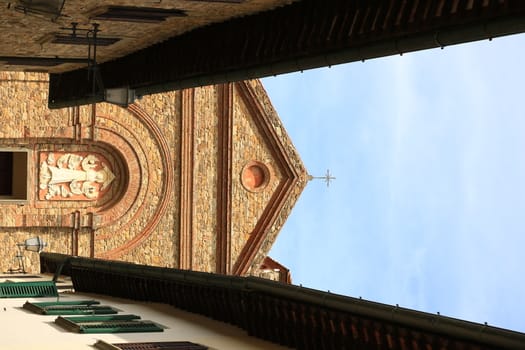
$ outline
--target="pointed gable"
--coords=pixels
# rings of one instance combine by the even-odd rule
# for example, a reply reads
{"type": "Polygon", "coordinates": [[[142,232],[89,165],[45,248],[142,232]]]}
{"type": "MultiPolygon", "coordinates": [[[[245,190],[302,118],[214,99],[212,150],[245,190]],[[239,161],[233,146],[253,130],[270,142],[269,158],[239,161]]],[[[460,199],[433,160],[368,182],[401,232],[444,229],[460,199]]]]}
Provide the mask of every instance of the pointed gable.
{"type": "Polygon", "coordinates": [[[239,275],[249,274],[252,267],[258,267],[267,255],[281,228],[307,182],[307,172],[259,80],[234,83],[232,130],[232,193],[231,198],[232,206],[231,221],[231,273],[239,275]]]}
{"type": "Polygon", "coordinates": [[[241,275],[250,274],[252,266],[258,268],[268,253],[280,230],[307,181],[308,175],[260,81],[253,80],[184,90],[182,102],[182,130],[187,123],[187,132],[182,132],[181,175],[181,200],[179,267],[187,269],[241,275]],[[184,159],[193,159],[186,167],[184,159]],[[188,176],[192,180],[184,181],[188,176]],[[194,96],[186,99],[185,95],[194,96]]]}

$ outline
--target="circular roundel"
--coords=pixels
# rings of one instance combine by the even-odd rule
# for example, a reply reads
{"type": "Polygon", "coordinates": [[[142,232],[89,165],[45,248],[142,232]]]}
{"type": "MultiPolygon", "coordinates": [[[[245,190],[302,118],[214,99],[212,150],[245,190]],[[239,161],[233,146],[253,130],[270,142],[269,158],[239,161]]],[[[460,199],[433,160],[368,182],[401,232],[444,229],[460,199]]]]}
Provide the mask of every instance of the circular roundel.
{"type": "Polygon", "coordinates": [[[241,174],[241,182],[244,187],[248,190],[253,192],[257,192],[262,190],[266,187],[269,182],[270,178],[270,173],[268,167],[262,163],[257,161],[251,161],[243,167],[241,174]]]}

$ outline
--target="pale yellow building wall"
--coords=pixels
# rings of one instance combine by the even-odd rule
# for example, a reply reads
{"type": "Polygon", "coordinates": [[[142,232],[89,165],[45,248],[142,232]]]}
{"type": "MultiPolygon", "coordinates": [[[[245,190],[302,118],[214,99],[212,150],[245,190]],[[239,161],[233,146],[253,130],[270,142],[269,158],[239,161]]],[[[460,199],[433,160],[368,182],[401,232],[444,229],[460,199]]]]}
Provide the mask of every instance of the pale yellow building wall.
{"type": "Polygon", "coordinates": [[[55,316],[47,316],[30,313],[20,307],[28,300],[36,302],[54,301],[58,298],[26,298],[0,299],[0,323],[2,327],[2,334],[0,338],[0,348],[12,350],[19,349],[47,349],[54,350],[87,349],[94,350],[93,344],[100,340],[110,343],[166,341],[189,341],[207,346],[212,350],[283,350],[287,348],[253,337],[248,336],[246,332],[236,327],[198,315],[186,312],[165,304],[147,303],[139,303],[131,300],[111,298],[104,296],[81,293],[61,293],[60,301],[96,299],[103,305],[109,305],[121,310],[118,314],[133,314],[138,315],[144,320],[150,320],[166,327],[163,332],[147,333],[91,334],[71,333],[54,324],[55,316]]]}

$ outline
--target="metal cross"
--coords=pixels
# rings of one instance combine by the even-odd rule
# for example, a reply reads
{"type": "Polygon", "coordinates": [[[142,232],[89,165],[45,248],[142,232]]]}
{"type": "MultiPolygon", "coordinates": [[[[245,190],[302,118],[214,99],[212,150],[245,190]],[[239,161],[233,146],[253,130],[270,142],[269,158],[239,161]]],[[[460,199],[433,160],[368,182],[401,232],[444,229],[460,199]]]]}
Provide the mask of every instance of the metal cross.
{"type": "Polygon", "coordinates": [[[327,185],[328,188],[329,186],[331,181],[336,179],[336,177],[333,177],[328,168],[324,176],[311,176],[310,174],[310,180],[313,179],[319,179],[325,181],[327,185]]]}

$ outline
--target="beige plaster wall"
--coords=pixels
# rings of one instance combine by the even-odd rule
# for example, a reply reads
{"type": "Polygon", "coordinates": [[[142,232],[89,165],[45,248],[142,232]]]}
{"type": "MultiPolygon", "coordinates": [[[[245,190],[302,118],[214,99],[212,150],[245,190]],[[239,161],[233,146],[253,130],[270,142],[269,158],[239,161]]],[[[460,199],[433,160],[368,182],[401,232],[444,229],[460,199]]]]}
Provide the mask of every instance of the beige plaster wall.
{"type": "MultiPolygon", "coordinates": [[[[53,324],[56,316],[48,316],[31,313],[21,308],[28,298],[0,299],[0,324],[2,324],[2,338],[0,342],[2,349],[50,349],[54,350],[85,349],[94,349],[93,345],[100,339],[108,343],[170,341],[189,341],[203,345],[216,350],[229,350],[233,349],[254,350],[283,350],[287,348],[250,336],[244,331],[236,327],[201,316],[182,311],[168,305],[152,303],[139,303],[129,300],[106,297],[81,293],[62,293],[59,300],[63,301],[96,299],[103,305],[108,305],[121,310],[120,314],[133,314],[138,315],[144,320],[150,320],[166,327],[163,332],[147,333],[87,334],[81,334],[69,332],[60,327],[53,324]]],[[[28,299],[35,302],[56,301],[56,298],[28,299]]]]}

